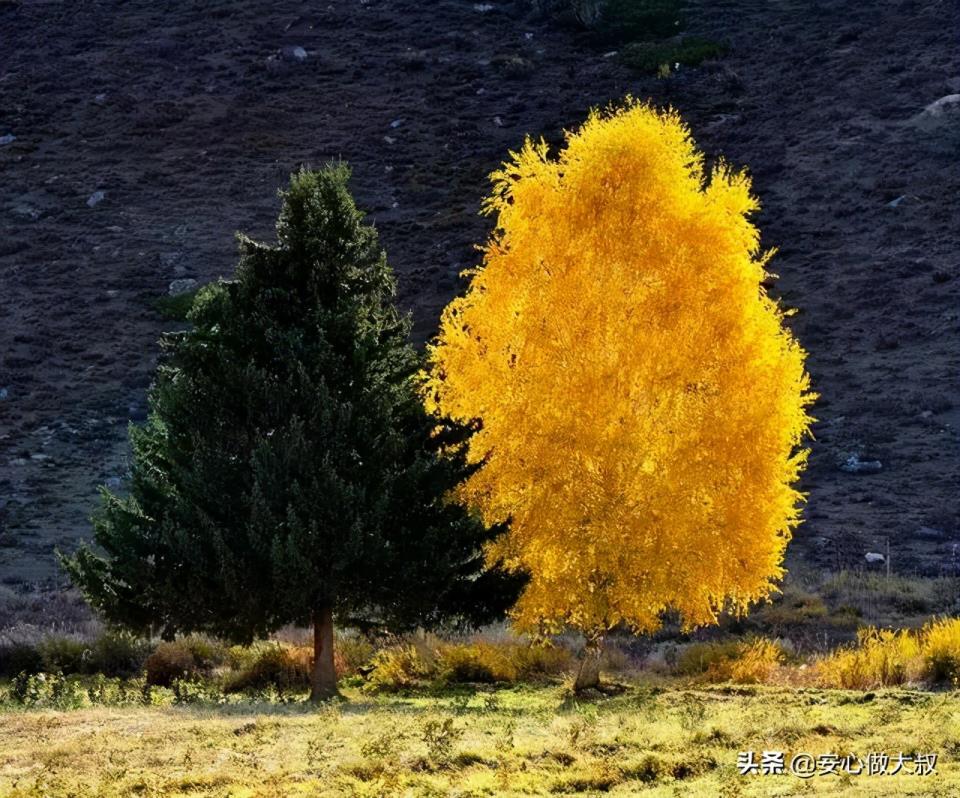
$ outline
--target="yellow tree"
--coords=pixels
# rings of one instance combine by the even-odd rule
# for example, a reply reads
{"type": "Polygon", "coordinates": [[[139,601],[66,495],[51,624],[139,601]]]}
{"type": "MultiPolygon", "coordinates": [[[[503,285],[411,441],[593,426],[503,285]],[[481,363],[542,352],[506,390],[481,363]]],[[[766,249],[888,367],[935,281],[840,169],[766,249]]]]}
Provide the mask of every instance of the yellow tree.
{"type": "Polygon", "coordinates": [[[721,164],[706,174],[703,157],[678,115],[629,100],[623,108],[593,113],[554,158],[544,142],[529,141],[496,173],[485,208],[498,222],[465,296],[451,302],[443,315],[424,388],[428,408],[462,421],[479,421],[468,455],[479,467],[461,488],[461,499],[481,512],[487,524],[509,522],[509,531],[487,548],[488,559],[531,574],[529,583],[512,613],[521,630],[551,632],[573,627],[585,633],[587,644],[576,687],[597,685],[602,637],[619,624],[645,633],[659,628],[664,610],[677,611],[688,629],[715,622],[721,609],[741,612],[774,589],[802,497],[793,486],[808,454],[800,448],[811,421],[805,409],[811,400],[802,349],[783,325],[783,313],[761,286],[770,252],[759,252],[759,233],[748,217],[758,208],[747,176],[721,164]]]}

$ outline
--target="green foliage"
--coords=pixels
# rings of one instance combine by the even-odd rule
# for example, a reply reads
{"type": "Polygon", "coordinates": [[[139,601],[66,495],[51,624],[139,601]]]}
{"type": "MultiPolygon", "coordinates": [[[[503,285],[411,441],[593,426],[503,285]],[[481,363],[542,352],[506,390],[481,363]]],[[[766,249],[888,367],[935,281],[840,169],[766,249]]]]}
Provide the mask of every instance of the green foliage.
{"type": "Polygon", "coordinates": [[[43,670],[51,673],[58,672],[75,674],[85,672],[86,666],[86,660],[89,660],[90,651],[86,643],[75,638],[52,636],[40,642],[37,647],[42,657],[43,670]]]}
{"type": "MultiPolygon", "coordinates": [[[[400,627],[429,626],[454,615],[478,622],[500,615],[516,596],[519,580],[483,572],[482,546],[494,532],[445,496],[469,474],[462,445],[470,430],[437,422],[425,413],[413,384],[422,362],[408,340],[409,320],[394,307],[395,282],[373,227],[366,224],[348,192],[345,165],[295,173],[283,198],[274,246],[240,237],[240,258],[235,277],[200,289],[190,311],[191,329],[164,335],[162,361],[149,394],[150,412],[146,424],[129,429],[133,455],[129,496],[104,491],[93,531],[98,548],[83,547],[63,564],[93,606],[110,620],[140,634],[158,628],[164,637],[200,631],[247,643],[290,623],[307,625],[321,608],[400,627]]],[[[171,651],[163,682],[188,663],[186,654],[171,651]]]]}
{"type": "Polygon", "coordinates": [[[198,679],[185,678],[174,680],[170,686],[173,693],[173,704],[178,705],[201,705],[220,704],[224,702],[224,696],[222,692],[216,685],[198,679]]]}
{"type": "MultiPolygon", "coordinates": [[[[18,663],[20,667],[15,672],[62,672],[66,674],[102,674],[106,676],[128,677],[140,672],[151,649],[149,642],[121,631],[105,631],[91,641],[72,637],[53,635],[46,637],[33,647],[22,644],[19,649],[21,654],[13,656],[11,671],[18,663]]],[[[6,669],[0,666],[0,675],[6,669]]]]}
{"type": "Polygon", "coordinates": [[[729,52],[729,47],[722,43],[699,37],[690,36],[671,41],[635,42],[624,47],[620,54],[621,61],[628,66],[641,72],[650,74],[655,73],[669,74],[677,65],[696,66],[707,60],[721,57],[729,52]]]}
{"type": "Polygon", "coordinates": [[[166,319],[183,322],[187,321],[198,293],[199,289],[181,293],[171,296],[165,295],[154,300],[151,306],[166,319]]]}
{"type": "Polygon", "coordinates": [[[604,41],[616,43],[634,41],[640,39],[658,39],[674,36],[684,27],[685,21],[680,0],[605,0],[601,2],[580,1],[580,5],[584,7],[583,15],[590,14],[590,18],[584,19],[604,41]]]}
{"type": "Polygon", "coordinates": [[[85,693],[76,680],[66,678],[61,672],[28,674],[24,672],[14,678],[11,687],[10,696],[16,702],[28,708],[52,708],[62,710],[76,709],[84,705],[85,693]]]}
{"type": "Polygon", "coordinates": [[[436,766],[442,767],[447,765],[452,759],[456,743],[463,737],[463,730],[455,725],[453,718],[448,717],[440,719],[429,719],[424,722],[422,730],[422,740],[426,744],[430,760],[436,766]]]}
{"type": "Polygon", "coordinates": [[[130,677],[140,672],[151,649],[150,642],[123,631],[106,631],[99,635],[90,646],[86,656],[84,673],[100,673],[112,677],[130,677]]]}

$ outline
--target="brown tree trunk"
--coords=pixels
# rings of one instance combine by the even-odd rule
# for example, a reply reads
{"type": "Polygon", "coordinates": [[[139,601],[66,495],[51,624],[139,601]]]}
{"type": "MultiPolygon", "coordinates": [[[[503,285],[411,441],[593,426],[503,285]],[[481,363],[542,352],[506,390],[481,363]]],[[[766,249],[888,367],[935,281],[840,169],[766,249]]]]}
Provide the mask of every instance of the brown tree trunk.
{"type": "Polygon", "coordinates": [[[599,634],[591,634],[587,637],[576,678],[573,687],[574,692],[578,693],[590,689],[599,689],[600,683],[600,662],[602,651],[603,637],[599,634]]]}
{"type": "Polygon", "coordinates": [[[310,699],[314,704],[340,695],[337,688],[337,679],[334,662],[334,627],[331,607],[327,606],[314,611],[313,619],[314,623],[314,659],[311,677],[311,692],[310,699]]]}

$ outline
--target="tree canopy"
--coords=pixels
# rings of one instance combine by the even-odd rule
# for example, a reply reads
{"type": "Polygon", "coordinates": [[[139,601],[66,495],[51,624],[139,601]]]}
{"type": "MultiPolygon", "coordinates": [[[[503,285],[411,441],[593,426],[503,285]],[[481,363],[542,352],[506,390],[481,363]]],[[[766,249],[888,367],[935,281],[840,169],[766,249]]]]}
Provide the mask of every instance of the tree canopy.
{"type": "Polygon", "coordinates": [[[445,497],[469,472],[463,447],[470,429],[430,417],[421,404],[414,382],[422,361],[408,341],[409,321],[394,306],[395,284],[373,227],[365,224],[347,189],[348,169],[339,165],[295,174],[283,198],[274,246],[240,237],[240,261],[234,278],[202,288],[190,314],[191,329],[164,336],[162,361],[149,394],[149,419],[129,430],[133,454],[128,496],[105,491],[95,523],[96,549],[84,546],[64,565],[89,599],[108,619],[138,631],[158,630],[166,636],[200,630],[244,642],[290,623],[313,623],[317,629],[314,698],[334,693],[332,616],[373,619],[394,627],[430,626],[452,617],[481,622],[502,613],[516,595],[516,580],[483,570],[482,544],[493,534],[473,515],[445,497]]]}
{"type": "Polygon", "coordinates": [[[529,572],[531,579],[513,612],[520,628],[556,631],[570,625],[595,637],[622,623],[641,633],[657,629],[666,610],[677,610],[688,628],[713,622],[722,608],[742,609],[770,593],[781,574],[785,547],[799,518],[800,495],[794,485],[805,463],[810,394],[802,349],[784,325],[784,313],[761,286],[770,254],[759,251],[759,233],[749,217],[758,207],[747,175],[721,162],[709,171],[680,117],[631,101],[624,108],[593,113],[554,158],[545,143],[528,140],[495,174],[485,210],[496,217],[496,230],[483,249],[483,264],[473,271],[468,292],[445,308],[438,338],[429,353],[431,369],[423,390],[433,412],[482,426],[470,442],[469,461],[479,467],[460,488],[460,497],[491,525],[510,521],[509,531],[487,548],[489,558],[529,572]]]}

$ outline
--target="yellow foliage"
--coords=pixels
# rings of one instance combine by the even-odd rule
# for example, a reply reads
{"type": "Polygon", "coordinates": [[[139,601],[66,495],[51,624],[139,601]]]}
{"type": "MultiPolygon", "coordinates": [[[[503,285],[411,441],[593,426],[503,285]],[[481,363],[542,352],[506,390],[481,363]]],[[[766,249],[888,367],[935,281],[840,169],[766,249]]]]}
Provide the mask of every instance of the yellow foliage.
{"type": "Polygon", "coordinates": [[[497,215],[497,232],[483,248],[483,265],[473,271],[469,292],[446,307],[423,391],[428,408],[459,420],[482,422],[469,447],[470,460],[482,465],[462,487],[461,499],[479,510],[488,524],[510,521],[509,531],[488,548],[488,560],[531,572],[531,580],[513,612],[521,629],[555,631],[569,624],[593,635],[625,622],[639,632],[655,630],[665,609],[678,609],[687,627],[711,623],[725,605],[739,611],[768,594],[782,572],[783,553],[798,518],[799,493],[793,487],[807,456],[800,447],[811,422],[803,351],[782,324],[784,314],[760,287],[769,255],[758,252],[759,233],[747,216],[758,208],[747,176],[721,164],[707,178],[702,157],[678,115],[631,101],[621,110],[594,112],[554,159],[544,142],[529,141],[495,174],[486,212],[497,215]]]}
{"type": "Polygon", "coordinates": [[[896,631],[869,628],[860,630],[856,647],[838,649],[814,664],[816,682],[822,686],[852,689],[864,689],[885,686],[900,685],[920,677],[922,673],[921,644],[917,635],[909,630],[896,631]]]}
{"type": "Polygon", "coordinates": [[[743,641],[696,643],[686,648],[681,655],[677,664],[677,672],[684,675],[700,675],[708,681],[715,682],[730,681],[743,684],[769,683],[785,658],[784,650],[777,641],[764,638],[755,638],[743,641]]]}
{"type": "Polygon", "coordinates": [[[922,631],[922,644],[925,674],[932,682],[947,681],[957,684],[960,679],[960,618],[946,618],[933,621],[922,631]]]}

